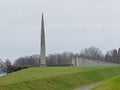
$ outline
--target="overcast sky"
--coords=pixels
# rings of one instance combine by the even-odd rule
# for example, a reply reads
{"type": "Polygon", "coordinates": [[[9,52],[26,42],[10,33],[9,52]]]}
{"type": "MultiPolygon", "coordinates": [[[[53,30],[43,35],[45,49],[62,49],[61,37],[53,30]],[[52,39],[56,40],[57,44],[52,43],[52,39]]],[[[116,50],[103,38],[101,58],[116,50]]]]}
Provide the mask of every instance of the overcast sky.
{"type": "Polygon", "coordinates": [[[75,53],[80,52],[81,49],[90,47],[91,46],[95,46],[99,48],[104,52],[115,48],[119,48],[120,46],[120,0],[1,0],[0,3],[0,58],[4,59],[5,58],[9,58],[13,60],[22,56],[25,56],[35,54],[39,54],[40,50],[39,51],[40,43],[40,28],[41,16],[42,12],[44,13],[45,23],[46,34],[47,54],[57,53],[65,51],[70,51],[75,53]]]}

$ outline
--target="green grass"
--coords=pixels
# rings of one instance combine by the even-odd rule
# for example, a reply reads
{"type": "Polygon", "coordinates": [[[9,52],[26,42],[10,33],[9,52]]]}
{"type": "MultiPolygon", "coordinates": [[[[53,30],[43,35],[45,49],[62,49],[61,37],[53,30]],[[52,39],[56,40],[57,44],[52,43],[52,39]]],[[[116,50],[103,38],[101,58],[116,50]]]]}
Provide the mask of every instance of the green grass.
{"type": "Polygon", "coordinates": [[[93,89],[91,90],[120,90],[120,75],[118,76],[113,78],[105,82],[100,85],[99,85],[93,89]]]}
{"type": "Polygon", "coordinates": [[[16,72],[10,74],[2,77],[0,77],[0,90],[72,90],[72,89],[87,85],[93,83],[94,83],[111,78],[115,76],[120,75],[120,66],[109,66],[105,67],[51,67],[47,68],[47,67],[42,68],[38,67],[30,68],[26,69],[16,72]]]}

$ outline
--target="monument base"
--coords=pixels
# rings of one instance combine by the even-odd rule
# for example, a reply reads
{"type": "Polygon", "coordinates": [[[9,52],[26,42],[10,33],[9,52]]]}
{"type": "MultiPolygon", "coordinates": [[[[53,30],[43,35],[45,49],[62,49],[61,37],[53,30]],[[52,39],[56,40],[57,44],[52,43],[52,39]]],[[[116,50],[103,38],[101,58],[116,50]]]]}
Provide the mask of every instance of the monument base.
{"type": "Polygon", "coordinates": [[[48,65],[44,64],[40,64],[40,67],[46,67],[48,65]]]}

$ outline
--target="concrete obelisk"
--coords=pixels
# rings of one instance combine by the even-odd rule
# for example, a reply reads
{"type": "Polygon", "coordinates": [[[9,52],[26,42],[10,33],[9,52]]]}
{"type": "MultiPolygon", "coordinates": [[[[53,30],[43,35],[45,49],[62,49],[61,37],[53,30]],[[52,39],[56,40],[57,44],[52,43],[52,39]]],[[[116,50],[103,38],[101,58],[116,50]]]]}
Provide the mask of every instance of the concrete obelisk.
{"type": "Polygon", "coordinates": [[[44,18],[42,13],[42,15],[41,28],[41,61],[40,66],[46,66],[46,53],[45,40],[45,33],[44,22],[44,18]]]}

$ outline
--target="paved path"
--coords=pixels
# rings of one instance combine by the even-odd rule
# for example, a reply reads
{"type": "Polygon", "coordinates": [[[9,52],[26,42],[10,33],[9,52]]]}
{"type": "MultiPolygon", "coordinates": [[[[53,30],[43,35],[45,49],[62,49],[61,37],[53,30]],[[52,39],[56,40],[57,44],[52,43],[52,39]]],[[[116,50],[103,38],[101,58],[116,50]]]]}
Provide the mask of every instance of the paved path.
{"type": "Polygon", "coordinates": [[[81,87],[82,88],[74,89],[75,90],[90,90],[100,84],[101,83],[97,83],[95,84],[91,84],[87,86],[81,87]]]}

